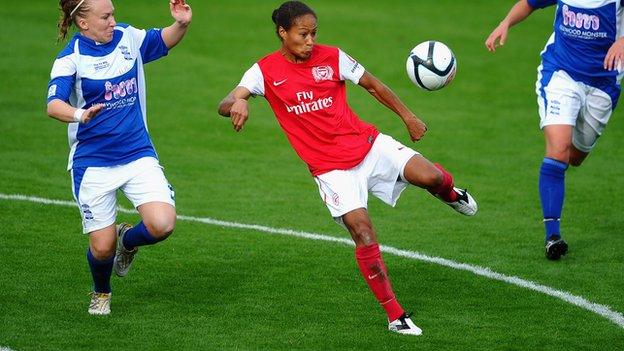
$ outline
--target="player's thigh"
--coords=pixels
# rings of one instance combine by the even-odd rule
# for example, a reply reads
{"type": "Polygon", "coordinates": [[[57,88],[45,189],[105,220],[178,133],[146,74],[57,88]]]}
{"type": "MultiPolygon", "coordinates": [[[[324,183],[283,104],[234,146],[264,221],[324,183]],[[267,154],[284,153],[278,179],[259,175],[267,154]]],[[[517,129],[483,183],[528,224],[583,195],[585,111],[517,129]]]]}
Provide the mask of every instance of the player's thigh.
{"type": "Polygon", "coordinates": [[[331,216],[340,224],[342,224],[341,216],[355,209],[367,207],[368,193],[366,179],[358,175],[355,169],[349,170],[336,170],[325,173],[315,177],[315,180],[318,186],[320,197],[330,212],[331,216]]]}
{"type": "Polygon", "coordinates": [[[608,123],[612,114],[613,105],[611,97],[605,92],[597,88],[588,87],[587,91],[586,100],[574,129],[573,138],[573,143],[576,149],[584,153],[588,153],[592,150],[601,134],[602,134],[608,123]]]}
{"type": "Polygon", "coordinates": [[[544,72],[541,79],[536,84],[536,92],[538,96],[538,107],[540,119],[540,129],[550,125],[575,125],[582,106],[584,92],[580,83],[575,81],[566,73],[560,70],[553,73],[544,72]]]}
{"type": "Polygon", "coordinates": [[[379,134],[370,152],[372,161],[370,165],[365,164],[363,170],[366,174],[368,186],[369,190],[378,198],[389,205],[394,206],[400,195],[407,185],[405,171],[409,162],[415,157],[421,157],[419,153],[397,141],[391,137],[383,134],[379,134]]]}
{"type": "Polygon", "coordinates": [[[90,167],[85,169],[72,169],[71,173],[73,194],[81,213],[83,229],[83,233],[90,233],[107,227],[116,222],[116,191],[122,184],[124,180],[117,176],[115,167],[90,167]]]}
{"type": "Polygon", "coordinates": [[[169,205],[174,208],[175,206],[175,194],[172,187],[167,180],[163,172],[163,168],[155,158],[149,157],[145,157],[125,165],[125,171],[129,176],[128,180],[121,188],[125,195],[132,203],[135,208],[139,208],[139,206],[152,202],[161,202],[169,205]]]}

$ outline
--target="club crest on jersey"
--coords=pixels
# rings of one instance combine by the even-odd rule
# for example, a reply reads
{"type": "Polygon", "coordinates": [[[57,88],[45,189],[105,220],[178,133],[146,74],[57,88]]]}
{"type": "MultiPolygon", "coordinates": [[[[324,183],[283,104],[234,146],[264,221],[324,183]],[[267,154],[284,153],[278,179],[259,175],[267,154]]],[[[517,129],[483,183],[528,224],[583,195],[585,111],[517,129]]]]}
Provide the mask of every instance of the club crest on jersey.
{"type": "Polygon", "coordinates": [[[333,70],[331,66],[317,66],[312,68],[312,74],[314,79],[317,83],[326,80],[331,80],[333,76],[333,70]]]}
{"type": "Polygon", "coordinates": [[[133,59],[130,52],[126,46],[121,45],[121,46],[118,47],[126,60],[133,60],[133,59]]]}

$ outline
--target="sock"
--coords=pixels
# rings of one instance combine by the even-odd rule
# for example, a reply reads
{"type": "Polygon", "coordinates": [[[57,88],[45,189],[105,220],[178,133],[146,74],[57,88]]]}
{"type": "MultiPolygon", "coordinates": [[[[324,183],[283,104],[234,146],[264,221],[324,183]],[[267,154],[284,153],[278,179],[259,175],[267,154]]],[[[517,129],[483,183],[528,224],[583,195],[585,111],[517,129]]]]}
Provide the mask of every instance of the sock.
{"type": "Polygon", "coordinates": [[[560,228],[560,219],[562,212],[564,198],[565,182],[565,172],[568,167],[568,164],[554,159],[545,157],[540,169],[539,186],[539,190],[543,214],[546,236],[547,241],[553,236],[557,236],[561,237],[560,228]]]}
{"type": "Polygon", "coordinates": [[[428,189],[431,194],[440,198],[446,202],[453,202],[457,200],[457,193],[453,190],[454,184],[452,175],[445,170],[441,165],[436,163],[435,167],[442,172],[443,180],[441,184],[437,187],[428,189]]]}
{"type": "Polygon", "coordinates": [[[114,255],[104,260],[99,260],[95,258],[89,248],[87,251],[87,259],[91,271],[94,284],[94,291],[98,293],[111,293],[110,279],[113,266],[114,255]]]}
{"type": "Polygon", "coordinates": [[[123,237],[123,245],[126,249],[131,250],[139,246],[152,245],[156,243],[165,239],[164,237],[158,239],[151,235],[142,221],[133,227],[126,232],[123,237]]]}
{"type": "Polygon", "coordinates": [[[382,259],[378,243],[373,245],[356,247],[355,252],[357,262],[360,270],[367,284],[387,314],[389,321],[392,321],[400,317],[405,312],[396,299],[390,283],[385,265],[382,259]]]}

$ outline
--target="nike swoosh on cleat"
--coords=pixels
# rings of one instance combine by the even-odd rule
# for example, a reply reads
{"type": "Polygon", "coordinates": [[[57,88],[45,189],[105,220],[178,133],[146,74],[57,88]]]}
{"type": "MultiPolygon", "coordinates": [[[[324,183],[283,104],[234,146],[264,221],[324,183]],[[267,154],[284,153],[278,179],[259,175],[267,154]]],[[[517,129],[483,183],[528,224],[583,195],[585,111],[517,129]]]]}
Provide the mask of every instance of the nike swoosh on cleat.
{"type": "Polygon", "coordinates": [[[273,84],[274,86],[278,86],[286,82],[287,80],[287,78],[279,81],[274,81],[273,84]]]}

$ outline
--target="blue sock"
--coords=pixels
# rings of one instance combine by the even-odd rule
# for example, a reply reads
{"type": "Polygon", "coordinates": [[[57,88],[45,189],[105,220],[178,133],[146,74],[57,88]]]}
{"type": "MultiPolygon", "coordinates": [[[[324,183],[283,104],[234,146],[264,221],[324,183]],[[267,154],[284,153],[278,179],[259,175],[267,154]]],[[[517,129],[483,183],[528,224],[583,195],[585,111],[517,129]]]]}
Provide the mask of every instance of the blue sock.
{"type": "Polygon", "coordinates": [[[139,246],[152,245],[156,243],[165,239],[165,237],[157,239],[150,234],[147,229],[142,220],[124,234],[123,240],[123,244],[125,248],[131,250],[139,246]]]}
{"type": "Polygon", "coordinates": [[[111,293],[110,279],[113,266],[114,255],[104,260],[99,260],[95,258],[89,248],[87,251],[87,259],[92,274],[94,285],[94,291],[100,293],[111,293]]]}
{"type": "Polygon", "coordinates": [[[547,241],[553,236],[557,236],[561,237],[560,226],[560,221],[564,199],[565,181],[565,172],[568,167],[568,164],[554,159],[545,157],[540,169],[539,186],[539,190],[544,220],[547,241]]]}

